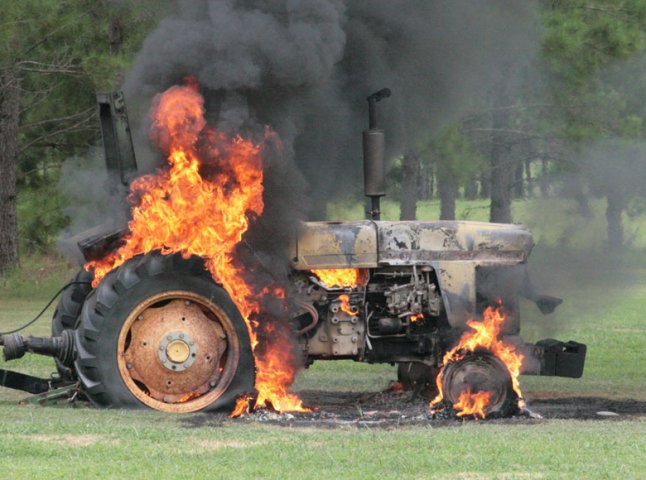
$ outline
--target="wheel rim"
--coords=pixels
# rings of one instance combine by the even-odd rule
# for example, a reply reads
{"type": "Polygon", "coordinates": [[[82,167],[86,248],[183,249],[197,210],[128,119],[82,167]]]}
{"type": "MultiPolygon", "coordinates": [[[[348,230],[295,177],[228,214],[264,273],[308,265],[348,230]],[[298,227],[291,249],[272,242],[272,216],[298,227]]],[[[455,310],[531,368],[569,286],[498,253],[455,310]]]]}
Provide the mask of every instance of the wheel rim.
{"type": "Polygon", "coordinates": [[[511,386],[511,377],[505,365],[496,357],[489,353],[470,353],[460,360],[448,363],[445,367],[442,379],[442,386],[445,397],[452,405],[458,402],[461,393],[469,389],[475,393],[483,391],[492,393],[484,412],[488,414],[500,411],[513,393],[511,386]]]}
{"type": "Polygon", "coordinates": [[[224,393],[234,377],[239,362],[240,346],[232,320],[223,309],[203,296],[188,291],[168,291],[150,297],[136,307],[125,320],[118,337],[117,354],[119,371],[128,389],[143,403],[153,409],[170,412],[193,412],[210,405],[224,393]]]}

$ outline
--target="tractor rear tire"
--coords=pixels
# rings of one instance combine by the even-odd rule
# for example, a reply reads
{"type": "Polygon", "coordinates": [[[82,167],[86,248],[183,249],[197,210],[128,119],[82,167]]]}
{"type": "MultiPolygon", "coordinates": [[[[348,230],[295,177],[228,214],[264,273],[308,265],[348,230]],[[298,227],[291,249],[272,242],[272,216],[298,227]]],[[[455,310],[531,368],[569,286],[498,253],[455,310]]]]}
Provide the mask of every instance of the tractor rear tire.
{"type": "MultiPolygon", "coordinates": [[[[61,298],[55,310],[52,320],[52,336],[60,336],[63,330],[75,328],[79,318],[83,304],[86,298],[92,289],[91,284],[93,277],[92,273],[82,269],[75,276],[71,281],[72,284],[63,291],[61,298]]],[[[75,380],[75,371],[68,366],[55,359],[57,370],[62,380],[75,380]]]]}
{"type": "Polygon", "coordinates": [[[84,391],[95,406],[105,408],[150,408],[161,411],[182,413],[230,409],[239,395],[253,391],[255,373],[253,356],[247,327],[237,308],[225,290],[213,281],[202,260],[196,257],[186,260],[178,255],[164,255],[154,252],[130,260],[108,274],[88,297],[83,307],[75,338],[77,353],[75,366],[84,391]]]}

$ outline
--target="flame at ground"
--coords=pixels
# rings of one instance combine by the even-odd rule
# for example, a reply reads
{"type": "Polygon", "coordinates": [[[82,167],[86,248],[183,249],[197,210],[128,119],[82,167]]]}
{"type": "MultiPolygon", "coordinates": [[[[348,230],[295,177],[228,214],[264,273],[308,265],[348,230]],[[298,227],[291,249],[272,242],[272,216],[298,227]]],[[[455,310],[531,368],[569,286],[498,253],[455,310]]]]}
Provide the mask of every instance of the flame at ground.
{"type": "Polygon", "coordinates": [[[474,394],[469,387],[467,390],[461,393],[458,401],[452,407],[458,412],[456,416],[474,415],[484,419],[486,415],[485,408],[490,401],[492,396],[492,392],[482,391],[475,393],[474,394]]]}
{"type": "MultiPolygon", "coordinates": [[[[443,367],[449,363],[460,360],[468,353],[477,350],[488,350],[505,364],[512,380],[512,387],[518,398],[519,409],[524,407],[519,381],[520,370],[524,356],[516,350],[514,346],[506,344],[498,338],[506,317],[502,305],[494,307],[490,306],[484,312],[482,321],[469,320],[467,324],[473,331],[464,333],[458,344],[443,356],[443,367]]],[[[491,392],[471,392],[469,388],[466,392],[462,392],[458,401],[453,406],[460,416],[471,414],[480,416],[484,418],[486,409],[491,397],[491,392]]],[[[436,384],[439,392],[436,398],[429,402],[431,406],[437,405],[445,398],[442,386],[442,378],[444,369],[442,368],[436,379],[436,384]]]]}
{"type": "Polygon", "coordinates": [[[286,332],[271,336],[271,342],[260,347],[259,336],[262,314],[260,300],[265,294],[284,300],[285,294],[278,286],[260,291],[244,279],[244,269],[236,262],[235,249],[250,225],[250,219],[263,213],[263,176],[261,146],[240,137],[231,137],[208,128],[204,116],[204,100],[195,84],[172,87],[155,99],[151,113],[151,138],[168,156],[170,169],[136,179],[131,186],[132,218],[124,244],[115,252],[100,260],[89,262],[85,268],[94,270],[95,288],[105,275],[134,256],[158,250],[165,254],[179,253],[186,258],[194,255],[202,257],[213,278],[225,288],[238,308],[248,327],[256,362],[256,390],[260,393],[256,405],[260,407],[270,404],[276,409],[284,411],[303,410],[300,398],[286,391],[294,378],[293,347],[286,332]],[[204,174],[203,170],[216,173],[204,174]]]}
{"type": "Polygon", "coordinates": [[[364,285],[366,281],[366,276],[363,269],[346,268],[342,269],[316,269],[311,271],[324,284],[329,288],[349,287],[354,288],[360,285],[364,285]]]}

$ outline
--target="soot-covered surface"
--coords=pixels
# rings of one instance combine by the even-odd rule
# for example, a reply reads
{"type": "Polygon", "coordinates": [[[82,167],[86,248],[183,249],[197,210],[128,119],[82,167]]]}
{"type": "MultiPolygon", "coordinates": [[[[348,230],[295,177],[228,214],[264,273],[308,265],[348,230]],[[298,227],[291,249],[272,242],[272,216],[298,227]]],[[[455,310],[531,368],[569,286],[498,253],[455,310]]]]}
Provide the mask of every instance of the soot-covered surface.
{"type": "MultiPolygon", "coordinates": [[[[409,425],[449,426],[464,421],[475,421],[470,418],[460,418],[448,410],[433,413],[429,412],[428,401],[415,396],[409,392],[331,392],[309,390],[300,392],[305,405],[317,407],[313,412],[279,414],[264,410],[256,411],[231,420],[224,414],[204,414],[191,416],[184,421],[187,427],[195,427],[205,425],[220,425],[226,422],[260,422],[278,425],[332,428],[346,426],[390,428],[409,425]]],[[[646,416],[646,401],[627,399],[611,399],[599,397],[567,397],[543,393],[527,398],[528,410],[506,418],[490,418],[480,421],[513,424],[520,423],[524,424],[538,422],[547,419],[618,420],[646,416]]]]}

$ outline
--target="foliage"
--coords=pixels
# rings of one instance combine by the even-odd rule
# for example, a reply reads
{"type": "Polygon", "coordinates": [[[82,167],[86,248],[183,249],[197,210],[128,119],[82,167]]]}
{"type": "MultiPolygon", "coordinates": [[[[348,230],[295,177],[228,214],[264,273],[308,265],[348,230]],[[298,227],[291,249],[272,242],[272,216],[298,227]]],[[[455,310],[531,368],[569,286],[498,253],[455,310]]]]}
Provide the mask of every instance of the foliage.
{"type": "Polygon", "coordinates": [[[449,124],[442,129],[437,138],[431,143],[431,148],[434,153],[433,157],[437,165],[438,177],[445,178],[452,178],[456,185],[464,183],[470,176],[479,172],[483,168],[484,161],[472,144],[471,139],[461,132],[458,124],[449,124]]]}
{"type": "MultiPolygon", "coordinates": [[[[515,195],[535,195],[538,172],[546,173],[544,194],[557,192],[585,204],[587,195],[608,196],[607,170],[612,170],[620,180],[611,187],[624,189],[627,212],[631,215],[642,215],[644,190],[633,181],[641,176],[631,174],[643,165],[616,154],[602,169],[604,153],[593,153],[600,146],[633,141],[636,149],[646,138],[646,102],[642,101],[646,77],[646,3],[642,0],[544,0],[538,4],[543,33],[538,60],[525,62],[514,76],[514,94],[506,108],[510,113],[507,133],[496,136],[491,127],[493,91],[481,98],[464,98],[462,115],[432,134],[431,146],[419,153],[420,162],[433,162],[435,169],[422,169],[421,175],[431,176],[430,186],[451,180],[457,192],[478,187],[488,196],[484,183],[491,174],[489,160],[494,139],[507,141],[515,165],[524,162],[525,179],[515,174],[514,181],[529,188],[515,195]]],[[[172,0],[157,1],[149,0],[26,0],[6,3],[0,13],[0,68],[15,68],[20,72],[23,89],[20,140],[22,149],[19,162],[20,233],[23,247],[45,249],[51,246],[57,229],[65,225],[64,200],[53,189],[61,163],[72,155],[85,155],[88,148],[99,140],[94,91],[118,88],[149,30],[175,6],[172,0]],[[37,198],[50,198],[51,219],[37,210],[37,198]]],[[[389,173],[389,191],[396,199],[401,188],[401,159],[395,158],[389,173]]]]}
{"type": "Polygon", "coordinates": [[[21,219],[19,226],[19,234],[21,243],[21,251],[29,253],[37,252],[44,253],[54,250],[59,233],[68,223],[68,218],[63,214],[63,209],[66,204],[66,200],[64,196],[57,188],[56,184],[49,183],[38,188],[28,187],[21,189],[18,204],[18,214],[21,219]]]}
{"type": "Polygon", "coordinates": [[[65,206],[64,199],[55,191],[58,172],[63,161],[73,154],[80,154],[100,139],[95,96],[96,90],[110,90],[118,88],[128,67],[145,36],[168,7],[170,2],[124,0],[120,2],[83,0],[26,0],[19,2],[7,2],[0,11],[0,69],[12,69],[21,80],[21,105],[19,139],[18,179],[20,204],[18,216],[22,247],[45,249],[52,246],[54,237],[66,223],[61,209],[65,206]],[[37,212],[35,201],[49,199],[46,209],[37,212]]]}

